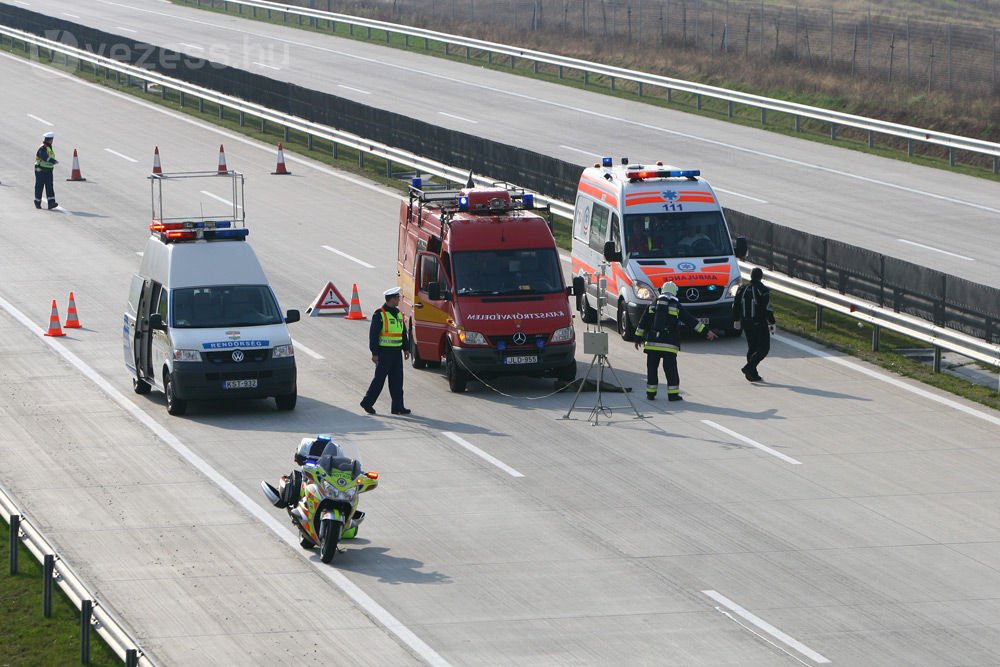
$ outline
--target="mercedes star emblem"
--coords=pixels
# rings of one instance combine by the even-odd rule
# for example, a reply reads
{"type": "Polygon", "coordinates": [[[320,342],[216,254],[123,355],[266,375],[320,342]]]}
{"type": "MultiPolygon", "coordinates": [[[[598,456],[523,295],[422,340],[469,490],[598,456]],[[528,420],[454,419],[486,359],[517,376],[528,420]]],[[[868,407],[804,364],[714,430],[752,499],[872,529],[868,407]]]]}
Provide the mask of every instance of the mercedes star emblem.
{"type": "Polygon", "coordinates": [[[690,302],[694,302],[699,299],[700,293],[697,288],[691,287],[693,288],[688,288],[685,292],[686,299],[690,302]]]}
{"type": "Polygon", "coordinates": [[[526,335],[522,332],[516,332],[513,337],[513,342],[517,345],[523,345],[527,339],[526,335]]]}

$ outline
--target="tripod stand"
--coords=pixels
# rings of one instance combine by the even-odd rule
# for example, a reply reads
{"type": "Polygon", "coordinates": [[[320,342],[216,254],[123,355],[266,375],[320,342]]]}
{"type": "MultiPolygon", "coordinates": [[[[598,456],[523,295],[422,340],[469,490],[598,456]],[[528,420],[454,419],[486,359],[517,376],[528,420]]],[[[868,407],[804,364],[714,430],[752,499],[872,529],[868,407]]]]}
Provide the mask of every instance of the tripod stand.
{"type": "Polygon", "coordinates": [[[581,392],[595,366],[598,368],[596,388],[596,401],[591,411],[587,421],[593,421],[593,425],[598,425],[601,414],[610,419],[612,408],[604,405],[603,398],[604,370],[608,368],[611,372],[638,419],[645,418],[637,409],[632,400],[607,357],[608,345],[607,332],[600,331],[598,332],[584,332],[584,352],[594,355],[586,374],[583,378],[572,403],[563,419],[567,419],[575,408],[581,392]]]}

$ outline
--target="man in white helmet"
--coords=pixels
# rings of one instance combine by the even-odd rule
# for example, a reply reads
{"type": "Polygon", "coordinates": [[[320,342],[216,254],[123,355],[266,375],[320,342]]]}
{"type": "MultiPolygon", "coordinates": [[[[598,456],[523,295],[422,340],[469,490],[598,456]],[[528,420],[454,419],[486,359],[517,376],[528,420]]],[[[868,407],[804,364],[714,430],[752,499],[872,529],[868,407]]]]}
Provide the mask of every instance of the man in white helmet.
{"type": "Polygon", "coordinates": [[[55,199],[53,181],[53,173],[55,165],[58,164],[52,145],[54,138],[54,132],[47,132],[43,137],[42,144],[36,152],[35,161],[35,179],[34,202],[36,208],[41,208],[41,200],[43,189],[47,192],[48,209],[54,209],[59,206],[55,199]]]}
{"type": "Polygon", "coordinates": [[[678,289],[675,283],[668,281],[662,285],[659,296],[643,315],[635,331],[636,349],[644,342],[644,351],[647,356],[647,379],[646,396],[648,400],[655,400],[658,387],[658,369],[662,362],[667,384],[668,401],[678,401],[683,400],[680,395],[677,357],[680,347],[680,333],[679,324],[683,323],[697,333],[704,333],[709,341],[715,340],[716,334],[700,322],[683,308],[677,296],[678,289]]]}

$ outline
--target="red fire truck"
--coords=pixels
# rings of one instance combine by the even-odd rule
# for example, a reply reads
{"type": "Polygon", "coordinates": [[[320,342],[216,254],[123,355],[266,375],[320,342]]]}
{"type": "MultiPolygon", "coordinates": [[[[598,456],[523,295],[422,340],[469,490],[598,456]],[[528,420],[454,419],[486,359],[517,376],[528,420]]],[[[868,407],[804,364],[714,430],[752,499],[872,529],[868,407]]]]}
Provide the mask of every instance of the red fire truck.
{"type": "Polygon", "coordinates": [[[533,195],[507,186],[469,187],[458,190],[423,190],[420,179],[413,179],[408,200],[401,203],[397,266],[402,294],[401,309],[407,322],[411,344],[411,362],[415,368],[438,367],[443,359],[450,390],[462,393],[470,380],[502,375],[543,376],[569,381],[576,377],[575,336],[567,289],[550,222],[549,207],[535,207],[533,195]]]}

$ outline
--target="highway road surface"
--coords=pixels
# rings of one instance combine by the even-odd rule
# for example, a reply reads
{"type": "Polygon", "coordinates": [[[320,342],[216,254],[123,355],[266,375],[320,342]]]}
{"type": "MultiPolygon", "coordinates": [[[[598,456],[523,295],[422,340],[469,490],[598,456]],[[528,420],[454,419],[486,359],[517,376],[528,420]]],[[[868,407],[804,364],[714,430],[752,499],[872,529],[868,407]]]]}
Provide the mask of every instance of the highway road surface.
{"type": "MultiPolygon", "coordinates": [[[[214,170],[219,143],[225,144],[228,166],[247,174],[246,212],[250,237],[283,307],[305,309],[328,280],[345,293],[356,282],[366,315],[380,304],[382,289],[395,284],[397,193],[287,153],[292,176],[272,176],[276,149],[0,53],[5,109],[0,124],[0,481],[161,664],[560,665],[983,665],[1000,663],[1000,415],[779,333],[761,372],[768,382],[752,386],[739,373],[745,348],[742,339],[686,342],[680,360],[684,403],[643,400],[644,358],[614,335],[608,357],[645,417],[637,420],[620,394],[603,394],[612,414],[588,420],[592,393],[564,420],[572,400],[546,380],[501,380],[493,391],[475,383],[465,395],[450,394],[441,371],[406,369],[407,417],[389,417],[387,395],[367,417],[357,405],[372,373],[365,322],[310,316],[291,326],[299,372],[299,401],[294,413],[277,412],[272,400],[192,405],[184,418],[168,417],[162,394],[134,395],[123,361],[122,318],[128,287],[147,236],[153,147],[158,145],[165,171],[214,170]],[[297,547],[285,516],[266,502],[257,485],[288,471],[299,438],[324,431],[361,452],[366,467],[381,472],[380,487],[362,500],[369,518],[331,566],[297,547]],[[57,211],[32,207],[32,153],[48,130],[55,130],[57,211]],[[61,338],[44,337],[53,298],[64,316],[68,292],[74,291],[82,327],[61,338]],[[65,182],[75,147],[87,182],[65,182]]],[[[591,360],[579,352],[580,375],[591,360]]]]}

